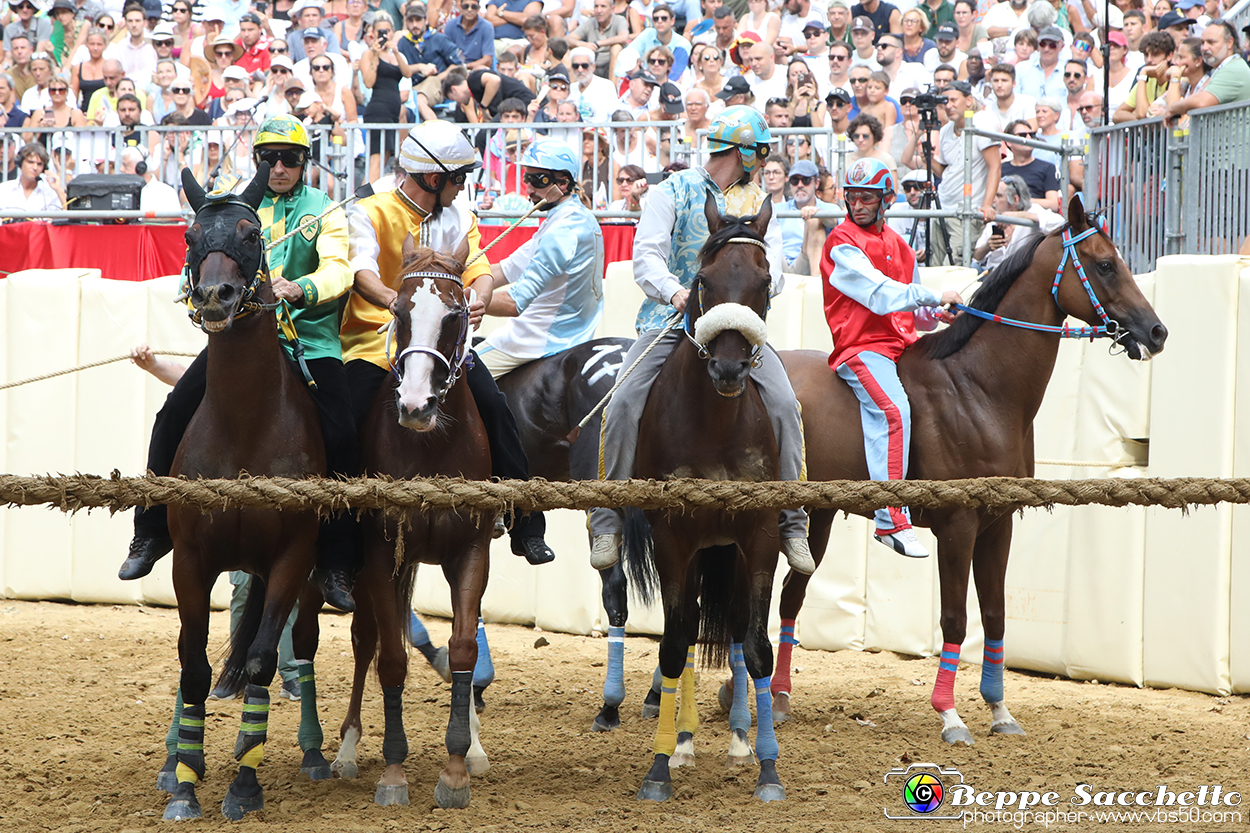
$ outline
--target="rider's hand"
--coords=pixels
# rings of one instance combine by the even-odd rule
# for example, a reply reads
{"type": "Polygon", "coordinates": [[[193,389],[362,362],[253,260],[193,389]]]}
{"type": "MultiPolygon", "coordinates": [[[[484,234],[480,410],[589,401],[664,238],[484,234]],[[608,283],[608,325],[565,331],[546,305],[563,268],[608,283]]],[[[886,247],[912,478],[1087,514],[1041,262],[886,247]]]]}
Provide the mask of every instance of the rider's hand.
{"type": "Polygon", "coordinates": [[[948,306],[954,304],[963,304],[964,301],[958,291],[952,290],[947,290],[942,293],[940,304],[943,306],[948,306]]]}
{"type": "Polygon", "coordinates": [[[477,329],[485,313],[485,303],[479,298],[475,297],[470,304],[469,309],[469,323],[471,329],[477,329]]]}
{"type": "Polygon", "coordinates": [[[151,372],[157,361],[156,357],[150,347],[145,343],[131,349],[130,354],[130,360],[138,367],[146,371],[151,372]]]}
{"type": "Polygon", "coordinates": [[[681,289],[672,296],[669,303],[680,313],[684,313],[688,297],[690,293],[688,289],[681,289]]]}
{"type": "Polygon", "coordinates": [[[290,303],[298,305],[302,303],[304,299],[304,293],[302,288],[293,282],[278,277],[273,279],[273,290],[276,297],[280,300],[284,300],[290,303]]]}

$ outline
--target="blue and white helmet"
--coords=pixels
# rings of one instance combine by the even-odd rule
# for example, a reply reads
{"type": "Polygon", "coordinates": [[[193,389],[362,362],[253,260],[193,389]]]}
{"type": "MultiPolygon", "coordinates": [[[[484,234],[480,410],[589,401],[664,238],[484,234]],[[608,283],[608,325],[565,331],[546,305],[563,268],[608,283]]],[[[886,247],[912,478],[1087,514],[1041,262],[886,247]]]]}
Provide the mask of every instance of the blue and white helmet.
{"type": "Polygon", "coordinates": [[[767,159],[773,139],[763,116],[757,110],[745,105],[735,105],[724,110],[711,122],[708,135],[708,148],[712,154],[733,148],[739,149],[744,170],[749,175],[767,159]]]}
{"type": "Polygon", "coordinates": [[[522,154],[521,165],[525,168],[533,168],[567,173],[574,183],[579,181],[581,169],[581,161],[566,143],[556,140],[540,140],[530,144],[522,154]]]}

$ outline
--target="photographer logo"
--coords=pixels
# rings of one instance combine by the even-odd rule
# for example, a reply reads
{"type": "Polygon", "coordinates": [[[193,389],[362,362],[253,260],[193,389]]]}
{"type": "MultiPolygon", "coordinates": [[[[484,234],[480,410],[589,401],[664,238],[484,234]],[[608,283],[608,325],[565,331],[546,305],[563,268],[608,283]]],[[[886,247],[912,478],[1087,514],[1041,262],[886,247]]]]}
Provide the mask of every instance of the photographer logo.
{"type": "Polygon", "coordinates": [[[947,799],[948,784],[963,784],[963,776],[958,770],[929,763],[915,763],[903,768],[895,768],[886,773],[884,780],[887,785],[898,785],[903,806],[893,813],[890,807],[884,808],[885,817],[896,820],[956,820],[962,818],[962,811],[952,815],[939,813],[947,799]]]}

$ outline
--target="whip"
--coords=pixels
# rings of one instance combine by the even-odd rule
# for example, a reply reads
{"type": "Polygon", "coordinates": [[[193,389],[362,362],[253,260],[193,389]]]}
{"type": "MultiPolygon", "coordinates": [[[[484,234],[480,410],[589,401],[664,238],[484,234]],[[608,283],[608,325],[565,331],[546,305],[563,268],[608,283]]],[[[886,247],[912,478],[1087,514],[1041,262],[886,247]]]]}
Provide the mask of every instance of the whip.
{"type": "Polygon", "coordinates": [[[533,214],[535,212],[548,206],[547,200],[541,200],[496,237],[491,243],[484,247],[465,264],[465,268],[472,264],[478,259],[484,256],[488,251],[533,214]]]}

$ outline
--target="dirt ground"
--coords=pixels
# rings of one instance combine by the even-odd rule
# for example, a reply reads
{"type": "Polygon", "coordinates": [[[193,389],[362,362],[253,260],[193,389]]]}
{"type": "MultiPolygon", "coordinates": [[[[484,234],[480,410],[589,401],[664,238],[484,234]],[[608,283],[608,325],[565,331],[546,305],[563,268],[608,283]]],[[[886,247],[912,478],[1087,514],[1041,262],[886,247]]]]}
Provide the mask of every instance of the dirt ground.
{"type": "MultiPolygon", "coordinates": [[[[1007,671],[1007,701],[1028,737],[990,737],[988,713],[976,692],[980,668],[960,666],[956,702],[978,741],[974,747],[950,748],[939,739],[940,722],[928,704],[937,662],[887,654],[795,652],[795,718],[778,728],[786,802],[766,806],[752,799],[756,768],[725,769],[728,727],[715,702],[720,673],[701,673],[698,692],[702,723],[696,738],[698,767],[675,772],[676,797],[665,806],[639,802],[633,797],[648,766],[655,723],[637,716],[656,658],[656,641],[638,636],[627,639],[625,720],[618,732],[597,735],[588,730],[599,704],[607,640],[488,625],[498,679],[487,692],[482,737],[493,768],[473,781],[472,806],[460,812],[435,809],[432,788],[446,755],[443,744],[450,690],[415,654],[405,702],[412,806],[380,808],[371,801],[381,769],[381,696],[374,676],[367,687],[359,780],[310,783],[298,772],[297,705],[275,698],[261,779],[268,807],[235,826],[241,830],[347,831],[410,830],[509,831],[517,829],[654,833],[663,830],[863,831],[912,829],[883,813],[907,814],[898,780],[883,781],[890,768],[917,761],[953,767],[978,791],[1056,791],[1063,811],[1081,782],[1094,790],[1192,790],[1205,784],[1250,794],[1250,699],[1069,681],[1007,671]]],[[[175,610],[0,601],[0,831],[140,831],[160,826],[165,797],[154,788],[177,679],[175,610]]],[[[345,615],[325,615],[317,674],[328,759],[333,757],[349,693],[350,623],[345,615]]],[[[192,829],[225,827],[218,807],[234,768],[230,755],[239,720],[240,702],[210,703],[207,724],[208,779],[198,792],[208,818],[192,829]]],[[[1102,822],[1089,817],[1050,820],[1050,830],[1250,830],[1249,799],[1245,806],[1220,808],[1241,816],[1102,822]]],[[[920,829],[1012,830],[1012,820],[931,821],[920,829]]],[[[213,614],[211,649],[222,645],[228,614],[213,614]]],[[[436,642],[446,639],[451,624],[435,619],[427,623],[436,642]]],[[[1040,817],[1013,817],[1026,829],[1045,829],[1040,817]]]]}

